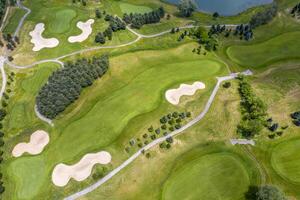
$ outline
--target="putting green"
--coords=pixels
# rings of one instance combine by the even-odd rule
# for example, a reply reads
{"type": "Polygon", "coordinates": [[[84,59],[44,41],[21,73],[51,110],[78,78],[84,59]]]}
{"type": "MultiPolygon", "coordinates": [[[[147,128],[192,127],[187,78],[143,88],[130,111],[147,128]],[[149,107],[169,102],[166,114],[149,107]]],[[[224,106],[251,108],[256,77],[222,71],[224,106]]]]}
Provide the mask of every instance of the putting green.
{"type": "Polygon", "coordinates": [[[300,32],[292,32],[283,34],[261,43],[256,44],[244,45],[240,45],[232,46],[227,49],[227,53],[230,58],[237,63],[241,65],[250,67],[256,69],[260,68],[267,64],[281,60],[287,59],[300,58],[299,49],[300,43],[299,39],[300,35],[300,32]]]}
{"type": "Polygon", "coordinates": [[[245,167],[233,154],[227,153],[215,153],[206,155],[187,163],[182,167],[172,173],[170,177],[166,182],[163,188],[163,195],[162,199],[166,200],[187,199],[191,200],[195,199],[224,200],[233,200],[242,199],[250,184],[249,176],[245,167]]]}
{"type": "Polygon", "coordinates": [[[139,6],[127,3],[120,3],[120,8],[123,13],[144,13],[151,12],[152,10],[151,8],[144,6],[139,6]]]}
{"type": "Polygon", "coordinates": [[[272,166],[277,173],[284,178],[297,184],[300,184],[300,156],[299,152],[300,146],[300,139],[293,139],[295,140],[291,140],[281,143],[274,148],[272,152],[271,161],[272,166]]]}
{"type": "Polygon", "coordinates": [[[55,14],[53,14],[53,19],[50,20],[50,25],[49,32],[54,33],[62,33],[67,32],[70,28],[71,22],[76,16],[77,15],[75,10],[67,8],[68,9],[61,9],[55,12],[55,14]]]}

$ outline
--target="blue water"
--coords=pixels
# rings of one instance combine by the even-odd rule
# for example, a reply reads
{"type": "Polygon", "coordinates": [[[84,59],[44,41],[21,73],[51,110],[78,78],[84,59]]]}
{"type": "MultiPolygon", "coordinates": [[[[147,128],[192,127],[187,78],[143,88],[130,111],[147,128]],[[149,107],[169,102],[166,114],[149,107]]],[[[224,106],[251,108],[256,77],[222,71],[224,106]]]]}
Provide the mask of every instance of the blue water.
{"type": "MultiPolygon", "coordinates": [[[[272,0],[194,0],[198,7],[198,10],[201,11],[211,13],[217,12],[221,15],[226,16],[230,16],[238,14],[248,9],[249,8],[260,5],[272,3],[274,1],[272,0]]],[[[175,4],[181,1],[179,0],[165,0],[167,1],[175,4]]]]}

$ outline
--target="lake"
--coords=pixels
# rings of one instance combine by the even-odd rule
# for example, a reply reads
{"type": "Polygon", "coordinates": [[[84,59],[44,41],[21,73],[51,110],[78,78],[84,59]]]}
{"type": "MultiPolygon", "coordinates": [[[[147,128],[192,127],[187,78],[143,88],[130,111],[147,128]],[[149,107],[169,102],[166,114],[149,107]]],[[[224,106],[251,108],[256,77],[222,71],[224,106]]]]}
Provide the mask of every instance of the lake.
{"type": "MultiPolygon", "coordinates": [[[[201,11],[211,13],[217,12],[221,15],[226,16],[230,16],[238,14],[248,9],[249,8],[260,5],[268,4],[273,2],[273,0],[195,0],[195,1],[198,6],[198,10],[201,11]]],[[[181,1],[179,0],[165,0],[168,2],[176,4],[177,3],[181,1]]]]}

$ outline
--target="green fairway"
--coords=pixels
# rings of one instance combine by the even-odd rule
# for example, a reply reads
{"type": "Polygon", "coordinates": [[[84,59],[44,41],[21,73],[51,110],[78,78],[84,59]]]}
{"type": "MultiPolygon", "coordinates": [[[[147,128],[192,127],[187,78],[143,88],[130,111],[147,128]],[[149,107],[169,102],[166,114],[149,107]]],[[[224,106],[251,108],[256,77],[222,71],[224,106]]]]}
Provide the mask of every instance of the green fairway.
{"type": "Polygon", "coordinates": [[[272,165],[275,170],[279,175],[288,180],[294,182],[292,183],[300,184],[300,156],[299,152],[300,144],[300,139],[293,139],[295,140],[291,140],[281,143],[274,148],[271,159],[272,165]]]}
{"type": "Polygon", "coordinates": [[[177,200],[187,199],[191,200],[204,199],[216,200],[220,199],[225,200],[234,200],[243,199],[244,194],[247,190],[250,183],[246,166],[245,166],[237,159],[232,155],[225,153],[218,153],[206,155],[187,163],[182,167],[173,172],[165,184],[163,190],[163,200],[172,200],[179,199],[177,200]]]}
{"type": "Polygon", "coordinates": [[[21,158],[16,160],[12,163],[10,168],[9,168],[7,173],[12,176],[11,177],[15,184],[15,192],[16,193],[12,194],[11,199],[34,199],[34,196],[38,193],[42,186],[44,181],[47,176],[45,169],[45,160],[42,159],[44,158],[38,157],[31,158],[33,157],[29,158],[21,158]],[[30,171],[25,171],[23,170],[27,168],[28,165],[30,167],[30,171]],[[26,174],[26,178],[23,178],[24,174],[26,174]],[[36,181],[31,181],[34,180],[36,181]]]}
{"type": "Polygon", "coordinates": [[[125,3],[121,2],[120,5],[121,11],[124,13],[144,13],[151,12],[152,10],[151,8],[144,6],[139,6],[127,3],[125,3]]]}
{"type": "Polygon", "coordinates": [[[276,61],[291,59],[299,59],[300,57],[299,50],[300,42],[298,38],[300,37],[300,32],[293,32],[289,33],[286,33],[270,39],[264,42],[256,44],[245,45],[241,46],[232,46],[227,49],[227,53],[230,58],[235,62],[243,66],[246,66],[255,69],[259,69],[259,68],[276,61]]]}
{"type": "Polygon", "coordinates": [[[77,14],[75,13],[77,12],[72,9],[64,9],[60,10],[56,11],[57,12],[53,14],[54,19],[51,20],[49,30],[52,33],[63,33],[69,30],[70,29],[71,21],[75,18],[77,14]]]}
{"type": "MultiPolygon", "coordinates": [[[[195,45],[191,43],[186,45],[182,45],[178,48],[154,51],[140,51],[133,53],[122,54],[111,59],[111,66],[108,75],[102,80],[97,81],[92,87],[84,91],[78,102],[70,107],[65,114],[54,121],[55,127],[51,130],[51,134],[55,139],[46,151],[40,156],[45,160],[47,157],[46,170],[45,174],[50,174],[54,166],[60,162],[64,162],[70,164],[76,161],[85,153],[108,148],[118,139],[122,143],[127,143],[132,135],[137,135],[142,134],[134,128],[130,130],[127,129],[129,123],[133,123],[140,116],[148,115],[151,112],[161,112],[158,110],[173,110],[177,108],[166,102],[164,94],[167,89],[179,86],[182,83],[190,83],[196,81],[202,81],[206,84],[208,89],[212,88],[215,83],[215,77],[226,73],[226,67],[211,55],[205,58],[191,52],[195,45]],[[69,138],[76,138],[71,143],[69,138]]],[[[20,130],[20,124],[24,127],[33,129],[36,125],[31,123],[32,116],[30,113],[24,123],[19,120],[23,113],[32,112],[34,104],[27,105],[20,102],[27,101],[34,103],[34,99],[28,94],[36,93],[41,84],[45,82],[47,75],[52,72],[49,68],[40,68],[33,76],[27,77],[22,83],[22,88],[26,91],[12,108],[15,117],[11,120],[20,122],[21,123],[14,122],[9,129],[14,130],[20,130]]],[[[21,164],[23,173],[18,174],[18,178],[21,183],[29,178],[33,185],[37,185],[41,182],[52,185],[50,177],[40,176],[42,180],[32,179],[25,174],[34,173],[30,165],[21,164]]],[[[39,191],[39,195],[48,191],[47,187],[40,187],[44,189],[39,191]]],[[[146,118],[151,121],[158,120],[150,116],[146,118]]],[[[150,123],[146,121],[140,121],[141,125],[150,123]]],[[[188,102],[192,106],[188,99],[193,100],[193,98],[187,98],[184,103],[188,102]]],[[[22,188],[19,190],[21,195],[25,193],[22,188]]],[[[25,158],[18,162],[28,162],[25,158]]],[[[122,157],[123,151],[117,153],[122,157]]]]}

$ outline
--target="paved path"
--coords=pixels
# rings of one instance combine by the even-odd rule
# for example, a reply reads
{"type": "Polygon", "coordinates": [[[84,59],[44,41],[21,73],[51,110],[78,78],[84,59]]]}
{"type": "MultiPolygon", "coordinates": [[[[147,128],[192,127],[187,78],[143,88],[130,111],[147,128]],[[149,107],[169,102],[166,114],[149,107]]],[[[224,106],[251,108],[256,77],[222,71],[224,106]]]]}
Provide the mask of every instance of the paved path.
{"type": "Polygon", "coordinates": [[[23,4],[19,1],[21,0],[17,0],[16,3],[16,4],[19,8],[24,10],[26,11],[25,15],[21,18],[17,27],[13,35],[14,37],[17,36],[18,36],[20,30],[23,25],[25,20],[27,17],[31,12],[32,11],[28,8],[22,5],[23,4]]]}
{"type": "MultiPolygon", "coordinates": [[[[233,79],[237,77],[238,73],[234,73],[230,75],[223,77],[218,77],[217,80],[218,80],[216,85],[213,90],[213,91],[208,100],[203,111],[195,118],[191,121],[179,129],[174,131],[166,136],[157,139],[142,148],[137,152],[134,154],[119,166],[113,170],[104,177],[92,185],[84,189],[65,198],[65,200],[74,200],[87,194],[91,192],[109,180],[127,166],[131,163],[142,154],[143,151],[146,151],[155,146],[161,143],[170,137],[174,137],[199,122],[206,115],[210,108],[222,82],[225,81],[233,79]]],[[[241,74],[248,75],[252,75],[251,71],[247,70],[241,74]]]]}
{"type": "Polygon", "coordinates": [[[0,101],[2,98],[3,94],[5,91],[7,80],[6,74],[5,73],[4,66],[6,59],[5,57],[1,56],[0,57],[0,67],[2,78],[2,84],[0,92],[0,101]]]}

